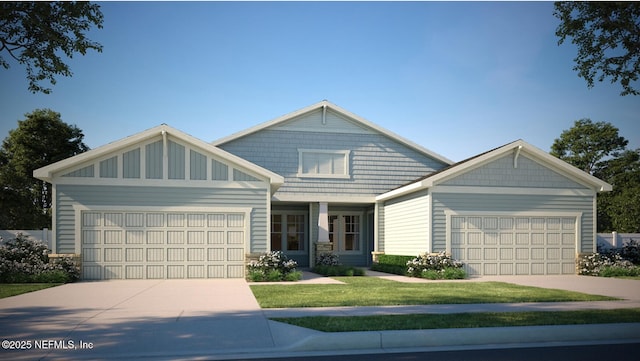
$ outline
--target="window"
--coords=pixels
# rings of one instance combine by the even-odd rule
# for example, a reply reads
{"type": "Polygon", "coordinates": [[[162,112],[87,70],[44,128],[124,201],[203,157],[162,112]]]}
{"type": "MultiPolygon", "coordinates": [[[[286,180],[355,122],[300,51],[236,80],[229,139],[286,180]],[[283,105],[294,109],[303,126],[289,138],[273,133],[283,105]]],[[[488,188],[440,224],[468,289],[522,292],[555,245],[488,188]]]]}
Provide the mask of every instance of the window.
{"type": "Polygon", "coordinates": [[[360,250],[361,219],[360,215],[329,215],[329,239],[334,245],[334,249],[340,252],[354,252],[360,250]]]}
{"type": "Polygon", "coordinates": [[[299,160],[298,177],[305,177],[332,178],[350,178],[349,159],[349,151],[314,150],[312,149],[299,149],[299,160]]]}
{"type": "Polygon", "coordinates": [[[272,214],[271,219],[271,251],[305,251],[306,235],[306,214],[272,214]]]}

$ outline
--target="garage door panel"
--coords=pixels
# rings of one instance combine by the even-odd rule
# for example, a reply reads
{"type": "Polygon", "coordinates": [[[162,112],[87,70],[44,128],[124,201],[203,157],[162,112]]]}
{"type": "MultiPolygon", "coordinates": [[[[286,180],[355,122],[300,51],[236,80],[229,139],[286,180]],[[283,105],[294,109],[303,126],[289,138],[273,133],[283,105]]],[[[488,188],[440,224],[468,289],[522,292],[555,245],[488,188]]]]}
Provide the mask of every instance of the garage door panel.
{"type": "Polygon", "coordinates": [[[548,274],[575,274],[576,240],[576,218],[556,216],[469,216],[452,215],[450,219],[451,252],[453,257],[462,261],[468,274],[499,274],[503,275],[548,274]]]}
{"type": "Polygon", "coordinates": [[[148,279],[164,279],[165,277],[165,266],[163,265],[148,265],[146,268],[146,274],[148,279]]]}
{"type": "Polygon", "coordinates": [[[122,279],[123,277],[123,266],[109,265],[104,267],[104,279],[122,279]]]}
{"type": "Polygon", "coordinates": [[[129,265],[125,266],[125,278],[128,279],[142,279],[144,274],[143,266],[139,265],[129,265]]]}
{"type": "Polygon", "coordinates": [[[240,213],[174,212],[124,212],[110,211],[98,212],[90,211],[82,213],[82,242],[83,279],[124,279],[211,278],[244,277],[245,267],[246,216],[240,213]]]}
{"type": "Polygon", "coordinates": [[[184,267],[183,265],[168,265],[167,268],[167,278],[170,279],[180,279],[185,278],[184,267]]]}

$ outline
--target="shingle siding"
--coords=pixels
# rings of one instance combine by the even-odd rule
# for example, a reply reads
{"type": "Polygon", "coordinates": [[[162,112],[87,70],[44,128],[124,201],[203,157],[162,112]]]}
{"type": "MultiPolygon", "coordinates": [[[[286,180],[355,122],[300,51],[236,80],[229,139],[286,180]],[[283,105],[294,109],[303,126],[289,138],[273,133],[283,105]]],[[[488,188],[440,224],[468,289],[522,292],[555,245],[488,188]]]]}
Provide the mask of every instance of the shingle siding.
{"type": "Polygon", "coordinates": [[[323,132],[305,132],[266,129],[220,145],[219,147],[285,177],[285,184],[278,189],[278,194],[293,193],[341,195],[364,195],[371,196],[383,193],[442,168],[444,164],[405,146],[381,134],[343,134],[323,132]],[[349,179],[303,178],[297,177],[299,156],[298,149],[350,150],[350,165],[351,175],[349,179]]]}
{"type": "Polygon", "coordinates": [[[523,155],[519,156],[517,162],[517,168],[514,167],[514,154],[508,154],[481,167],[469,171],[451,180],[442,183],[443,185],[466,186],[492,186],[515,187],[547,188],[580,189],[585,187],[523,155]]]}

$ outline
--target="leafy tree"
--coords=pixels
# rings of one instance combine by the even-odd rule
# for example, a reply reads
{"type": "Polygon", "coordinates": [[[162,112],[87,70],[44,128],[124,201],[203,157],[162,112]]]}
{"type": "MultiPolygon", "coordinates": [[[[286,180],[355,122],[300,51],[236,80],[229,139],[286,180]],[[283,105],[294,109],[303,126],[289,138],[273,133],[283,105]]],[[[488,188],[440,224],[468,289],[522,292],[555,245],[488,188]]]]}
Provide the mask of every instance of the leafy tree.
{"type": "Polygon", "coordinates": [[[51,187],[46,182],[33,178],[33,170],[83,152],[89,149],[83,142],[84,135],[81,130],[74,125],[68,125],[61,120],[60,114],[48,109],[38,109],[25,115],[27,119],[18,121],[18,128],[10,131],[9,136],[5,138],[0,149],[0,200],[3,205],[0,215],[0,229],[37,229],[51,226],[50,212],[52,197],[51,187]]]}
{"type": "Polygon", "coordinates": [[[578,46],[578,54],[574,60],[576,64],[574,70],[578,71],[578,75],[586,80],[589,88],[593,87],[594,78],[601,82],[606,78],[611,78],[612,84],[619,81],[623,89],[620,95],[640,95],[640,89],[634,88],[634,84],[638,79],[640,72],[640,2],[626,2],[564,1],[555,3],[554,16],[562,21],[556,30],[556,34],[559,38],[559,45],[563,43],[567,37],[572,38],[572,43],[578,46]]]}
{"type": "MultiPolygon", "coordinates": [[[[86,38],[85,33],[94,25],[102,29],[103,16],[98,5],[87,2],[0,2],[0,54],[5,50],[8,55],[19,63],[26,66],[29,89],[32,93],[41,92],[48,94],[52,90],[41,85],[41,81],[48,80],[52,85],[56,84],[55,75],[72,76],[70,69],[59,56],[63,53],[71,59],[76,52],[85,55],[90,48],[102,52],[102,45],[86,38]]],[[[0,55],[0,61],[0,65],[6,69],[10,67],[9,63],[0,55]]]]}
{"type": "Polygon", "coordinates": [[[551,147],[551,155],[555,156],[571,164],[588,173],[592,174],[595,168],[603,158],[610,156],[617,156],[620,152],[624,150],[628,142],[625,138],[618,135],[618,128],[607,122],[593,122],[589,119],[576,120],[573,127],[568,130],[563,131],[560,137],[555,140],[551,147]]]}
{"type": "Polygon", "coordinates": [[[597,198],[597,228],[599,232],[640,232],[640,150],[626,150],[627,140],[618,134],[618,128],[607,122],[598,122],[594,123],[589,119],[582,119],[575,122],[573,127],[562,132],[561,136],[555,140],[551,148],[551,154],[613,185],[613,191],[599,194],[597,198]]]}
{"type": "Polygon", "coordinates": [[[615,158],[603,161],[595,171],[594,169],[594,175],[612,184],[613,188],[611,192],[603,193],[598,196],[598,230],[605,232],[616,231],[626,233],[640,233],[640,149],[635,150],[627,150],[615,158]]]}

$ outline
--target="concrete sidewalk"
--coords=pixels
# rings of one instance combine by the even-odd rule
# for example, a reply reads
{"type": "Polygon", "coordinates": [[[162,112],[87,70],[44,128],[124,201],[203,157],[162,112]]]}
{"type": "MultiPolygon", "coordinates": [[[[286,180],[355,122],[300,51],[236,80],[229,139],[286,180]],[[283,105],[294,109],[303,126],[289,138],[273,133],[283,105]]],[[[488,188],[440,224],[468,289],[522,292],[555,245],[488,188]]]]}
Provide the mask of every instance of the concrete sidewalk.
{"type": "MultiPolygon", "coordinates": [[[[640,281],[573,276],[526,277],[504,277],[471,279],[459,282],[501,281],[552,288],[560,288],[624,298],[626,301],[513,304],[451,305],[285,309],[260,309],[245,280],[157,280],[85,282],[70,284],[0,300],[0,339],[14,341],[12,350],[0,349],[0,359],[52,360],[57,359],[210,359],[259,358],[279,356],[300,356],[306,354],[326,354],[328,349],[339,353],[395,352],[416,348],[438,349],[461,347],[482,347],[552,342],[600,342],[604,340],[627,341],[640,339],[640,323],[574,326],[556,326],[371,332],[325,333],[269,321],[268,317],[296,317],[310,315],[351,315],[446,312],[465,312],[537,310],[556,310],[590,308],[640,307],[640,281]],[[28,341],[31,349],[17,350],[16,346],[28,347],[28,341]]],[[[306,273],[304,283],[335,283],[339,281],[306,273]]],[[[402,282],[434,282],[384,274],[369,274],[402,282]]]]}

